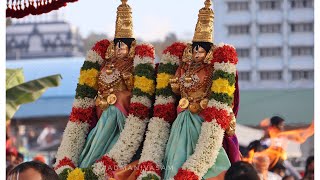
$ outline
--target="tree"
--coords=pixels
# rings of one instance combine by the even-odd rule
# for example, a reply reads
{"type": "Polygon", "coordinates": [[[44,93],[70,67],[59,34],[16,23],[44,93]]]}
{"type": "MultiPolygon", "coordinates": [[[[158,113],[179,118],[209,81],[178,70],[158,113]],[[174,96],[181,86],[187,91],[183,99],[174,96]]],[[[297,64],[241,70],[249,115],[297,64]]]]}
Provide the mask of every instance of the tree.
{"type": "Polygon", "coordinates": [[[60,85],[61,75],[57,74],[58,75],[53,75],[41,78],[26,82],[24,82],[24,77],[22,69],[6,69],[6,120],[10,120],[14,116],[15,112],[19,109],[20,105],[32,102],[38,99],[47,89],[51,87],[55,87],[60,85]]]}

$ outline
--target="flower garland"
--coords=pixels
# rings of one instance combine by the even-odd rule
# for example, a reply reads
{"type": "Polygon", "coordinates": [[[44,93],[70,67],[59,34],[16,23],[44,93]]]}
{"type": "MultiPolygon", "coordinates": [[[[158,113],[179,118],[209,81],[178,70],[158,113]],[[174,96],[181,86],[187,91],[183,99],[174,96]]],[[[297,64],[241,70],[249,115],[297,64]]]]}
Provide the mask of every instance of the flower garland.
{"type": "Polygon", "coordinates": [[[174,76],[177,69],[182,58],[185,47],[186,49],[186,44],[177,42],[173,44],[164,50],[158,69],[157,77],[156,96],[154,107],[153,117],[150,121],[146,135],[146,138],[144,143],[142,152],[138,167],[138,179],[160,179],[161,175],[162,159],[163,161],[165,150],[166,144],[169,137],[170,129],[170,124],[176,117],[176,111],[175,102],[176,98],[170,87],[169,80],[174,76]]]}
{"type": "Polygon", "coordinates": [[[106,50],[110,43],[108,40],[101,40],[95,44],[93,48],[87,53],[86,59],[81,69],[80,74],[79,82],[77,85],[75,99],[73,105],[71,114],[63,135],[62,141],[60,146],[58,149],[56,157],[57,160],[54,166],[55,171],[59,174],[63,172],[65,168],[73,170],[77,166],[79,157],[85,143],[85,140],[91,126],[93,126],[96,121],[97,117],[96,118],[94,99],[97,93],[97,89],[96,88],[98,72],[104,60],[104,55],[106,50]]]}
{"type": "Polygon", "coordinates": [[[113,177],[113,171],[114,171],[123,167],[130,163],[131,160],[134,155],[142,142],[147,122],[150,115],[151,107],[151,99],[154,93],[155,86],[154,67],[154,49],[152,45],[146,44],[137,45],[135,49],[134,66],[134,82],[133,95],[131,99],[129,110],[129,114],[125,122],[126,122],[123,131],[121,132],[118,140],[112,148],[109,153],[106,153],[102,158],[92,165],[94,173],[100,178],[113,177]]]}
{"type": "Polygon", "coordinates": [[[192,154],[178,171],[174,179],[179,180],[186,179],[201,179],[206,173],[208,169],[214,165],[217,156],[221,147],[225,130],[229,127],[231,120],[235,119],[231,106],[231,102],[233,101],[233,96],[234,92],[236,68],[235,67],[238,61],[235,48],[229,45],[220,44],[217,49],[213,53],[213,59],[211,62],[214,66],[213,77],[211,91],[211,96],[207,108],[202,111],[200,115],[204,118],[205,122],[202,124],[201,131],[194,153],[192,154]]]}

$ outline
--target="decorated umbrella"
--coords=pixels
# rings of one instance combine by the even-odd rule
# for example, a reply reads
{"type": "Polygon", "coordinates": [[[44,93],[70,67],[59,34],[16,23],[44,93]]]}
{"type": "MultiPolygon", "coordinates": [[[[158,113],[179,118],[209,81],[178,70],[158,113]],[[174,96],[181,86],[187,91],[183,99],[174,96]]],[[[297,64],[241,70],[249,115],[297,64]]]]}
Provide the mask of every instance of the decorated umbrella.
{"type": "Polygon", "coordinates": [[[7,0],[7,1],[6,17],[17,18],[22,18],[28,15],[39,15],[41,14],[50,12],[50,11],[59,9],[59,8],[67,5],[67,3],[74,2],[78,0],[7,0]]]}

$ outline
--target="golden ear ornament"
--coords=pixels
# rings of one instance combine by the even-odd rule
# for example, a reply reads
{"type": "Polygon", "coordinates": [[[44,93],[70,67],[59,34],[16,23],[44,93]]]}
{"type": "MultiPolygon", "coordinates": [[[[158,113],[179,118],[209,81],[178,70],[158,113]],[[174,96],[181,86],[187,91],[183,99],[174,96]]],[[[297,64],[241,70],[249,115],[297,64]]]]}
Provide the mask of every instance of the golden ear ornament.
{"type": "Polygon", "coordinates": [[[114,56],[115,49],[113,48],[115,48],[114,41],[112,41],[108,47],[106,52],[105,59],[109,60],[110,59],[114,56]]]}
{"type": "Polygon", "coordinates": [[[185,49],[184,50],[182,60],[184,63],[191,62],[192,60],[192,44],[188,43],[185,49]]]}

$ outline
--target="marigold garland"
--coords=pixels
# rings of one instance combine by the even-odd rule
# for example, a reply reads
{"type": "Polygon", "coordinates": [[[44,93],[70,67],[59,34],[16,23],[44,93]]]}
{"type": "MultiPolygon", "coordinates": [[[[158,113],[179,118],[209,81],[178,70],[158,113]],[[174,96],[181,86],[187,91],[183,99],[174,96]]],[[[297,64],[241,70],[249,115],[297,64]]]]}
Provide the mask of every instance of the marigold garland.
{"type": "Polygon", "coordinates": [[[239,63],[238,62],[237,54],[235,49],[232,47],[228,45],[224,45],[222,46],[217,48],[213,53],[213,57],[212,64],[214,64],[216,62],[222,63],[223,62],[229,62],[235,64],[239,63]]]}
{"type": "Polygon", "coordinates": [[[224,93],[230,95],[228,96],[232,96],[235,90],[235,85],[230,86],[229,83],[230,82],[226,79],[218,78],[219,79],[213,80],[211,88],[211,91],[215,93],[224,93]]]}
{"type": "Polygon", "coordinates": [[[231,120],[231,116],[229,114],[227,110],[222,109],[218,109],[214,107],[209,107],[204,110],[203,110],[201,114],[205,121],[210,122],[213,120],[217,120],[216,121],[224,130],[228,128],[231,120]]]}
{"type": "Polygon", "coordinates": [[[166,48],[163,52],[163,54],[170,53],[172,55],[177,56],[181,61],[182,59],[183,54],[185,47],[186,49],[186,44],[184,43],[178,42],[173,43],[171,46],[170,46],[166,48]]]}
{"type": "Polygon", "coordinates": [[[80,83],[78,84],[87,85],[95,89],[97,89],[97,81],[96,77],[98,76],[98,71],[95,69],[92,69],[88,70],[82,70],[80,73],[79,82],[80,83]]]}
{"type": "Polygon", "coordinates": [[[154,81],[147,78],[143,76],[144,77],[135,76],[134,79],[134,84],[135,88],[137,88],[141,90],[141,91],[150,94],[148,95],[152,95],[154,92],[154,81]]]}
{"type": "Polygon", "coordinates": [[[72,110],[69,120],[75,122],[79,121],[83,122],[87,122],[90,123],[94,118],[95,120],[95,108],[91,107],[87,108],[77,108],[73,107],[72,110]]]}
{"type": "Polygon", "coordinates": [[[199,177],[193,172],[179,168],[178,172],[174,178],[174,180],[199,180],[199,177]]]}
{"type": "Polygon", "coordinates": [[[170,103],[166,104],[160,104],[155,106],[154,109],[154,117],[157,117],[162,118],[166,121],[169,122],[173,122],[175,120],[176,116],[175,104],[173,103],[170,103]]]}
{"type": "Polygon", "coordinates": [[[68,174],[67,180],[83,180],[85,179],[85,175],[84,171],[83,173],[81,169],[77,168],[75,169],[68,174]]]}
{"type": "Polygon", "coordinates": [[[144,119],[148,117],[149,117],[150,109],[144,105],[140,103],[130,103],[129,112],[129,114],[131,114],[138,117],[142,119],[144,119]]]}
{"type": "Polygon", "coordinates": [[[174,76],[169,74],[164,73],[160,73],[158,74],[157,75],[157,82],[156,89],[159,89],[167,87],[169,84],[170,77],[171,78],[174,76]]]}

